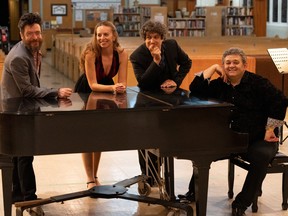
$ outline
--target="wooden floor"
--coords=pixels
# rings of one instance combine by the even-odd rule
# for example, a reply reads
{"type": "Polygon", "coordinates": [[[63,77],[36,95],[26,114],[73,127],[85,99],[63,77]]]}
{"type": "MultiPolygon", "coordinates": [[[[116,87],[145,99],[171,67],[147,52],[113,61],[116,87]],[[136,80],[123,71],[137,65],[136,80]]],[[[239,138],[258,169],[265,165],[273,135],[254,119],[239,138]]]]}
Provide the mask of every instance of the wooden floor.
{"type": "MultiPolygon", "coordinates": [[[[37,193],[40,198],[45,198],[62,194],[86,190],[86,180],[81,158],[81,154],[68,154],[64,155],[35,156],[34,166],[37,180],[37,193]]],[[[168,215],[169,210],[161,206],[155,205],[149,205],[132,201],[117,199],[94,199],[87,197],[81,199],[66,201],[64,204],[58,203],[49,204],[43,207],[46,216],[93,216],[91,215],[104,216],[161,216],[168,215]]],[[[116,152],[104,152],[100,161],[99,180],[104,185],[109,185],[130,177],[140,174],[137,153],[136,151],[120,151],[116,152]]],[[[232,201],[227,198],[227,160],[216,162],[211,165],[210,173],[207,212],[207,216],[226,216],[231,215],[231,209],[230,205],[232,201]]],[[[259,201],[259,210],[257,214],[252,214],[250,207],[246,214],[249,216],[287,216],[288,212],[281,209],[282,198],[281,193],[281,184],[282,180],[280,174],[268,174],[263,185],[263,194],[259,201]]],[[[41,81],[43,86],[51,86],[58,87],[62,86],[73,87],[74,83],[63,76],[49,66],[49,54],[45,57],[42,65],[43,69],[41,81]]],[[[184,160],[179,160],[175,159],[176,194],[185,193],[192,173],[192,167],[191,162],[184,160]]],[[[234,192],[239,193],[247,171],[236,168],[236,175],[234,192]]],[[[137,194],[137,185],[132,185],[128,192],[130,193],[137,194]]],[[[2,190],[0,190],[0,215],[3,215],[2,194],[2,190]]],[[[287,140],[280,149],[288,154],[288,144],[287,140]]],[[[152,196],[159,196],[158,188],[153,188],[152,192],[152,196]]],[[[288,135],[287,129],[285,127],[284,135],[288,135]]],[[[15,208],[13,207],[13,216],[15,216],[15,208]]],[[[29,215],[26,211],[24,215],[29,215]]]]}

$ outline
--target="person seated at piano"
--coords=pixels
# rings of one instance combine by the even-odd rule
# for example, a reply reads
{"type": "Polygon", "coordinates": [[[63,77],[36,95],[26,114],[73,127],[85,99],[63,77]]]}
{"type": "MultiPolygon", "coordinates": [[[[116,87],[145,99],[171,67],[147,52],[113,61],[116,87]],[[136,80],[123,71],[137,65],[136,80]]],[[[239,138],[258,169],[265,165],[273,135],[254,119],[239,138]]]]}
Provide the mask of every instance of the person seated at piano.
{"type": "MultiPolygon", "coordinates": [[[[130,56],[130,61],[131,61],[135,76],[138,82],[138,87],[142,90],[150,90],[161,89],[168,94],[172,93],[176,88],[180,86],[184,78],[189,71],[192,65],[192,61],[189,57],[174,39],[166,39],[167,31],[167,26],[159,22],[149,20],[143,24],[140,30],[140,34],[144,41],[130,56]]],[[[149,176],[157,175],[157,173],[151,172],[146,173],[146,163],[143,157],[145,151],[143,150],[138,151],[139,157],[139,161],[142,174],[145,174],[149,176]]],[[[158,159],[154,154],[148,154],[153,162],[150,166],[153,167],[158,167],[157,163],[158,159]]],[[[150,184],[154,185],[153,178],[150,178],[150,184]]]]}
{"type": "MultiPolygon", "coordinates": [[[[38,13],[24,13],[21,17],[18,23],[18,27],[20,32],[21,41],[14,45],[6,57],[4,63],[1,84],[1,93],[2,99],[6,99],[23,97],[32,98],[44,98],[51,97],[66,98],[70,96],[72,92],[72,88],[59,88],[61,89],[40,87],[41,53],[40,49],[43,41],[42,34],[42,19],[38,13]]],[[[34,156],[30,156],[12,157],[13,164],[12,203],[37,199],[36,190],[36,180],[33,165],[34,156]]]]}
{"type": "MultiPolygon", "coordinates": [[[[121,94],[126,92],[127,75],[128,55],[126,50],[119,45],[117,31],[113,23],[106,21],[98,23],[95,27],[93,36],[90,42],[87,43],[81,55],[80,64],[80,69],[84,72],[77,81],[75,87],[75,92],[90,93],[91,91],[96,92],[108,92],[112,94],[121,94]],[[118,74],[118,82],[114,83],[113,78],[118,74]]],[[[82,158],[87,178],[87,188],[89,189],[100,184],[97,175],[101,154],[101,152],[94,152],[90,153],[82,153],[82,158]]]]}
{"type": "MultiPolygon", "coordinates": [[[[231,113],[230,128],[235,131],[249,134],[249,143],[247,151],[243,156],[250,162],[251,168],[248,172],[243,186],[241,191],[235,198],[232,204],[232,216],[239,216],[245,215],[245,211],[251,204],[254,198],[257,194],[267,173],[267,168],[270,162],[277,152],[279,139],[278,136],[278,127],[283,125],[287,107],[287,99],[282,92],[272,85],[270,81],[257,74],[247,71],[247,59],[245,53],[239,48],[232,47],[225,51],[222,57],[222,65],[215,64],[196,75],[190,86],[191,95],[201,97],[209,97],[221,100],[235,105],[235,110],[231,113]],[[218,79],[210,80],[210,79],[214,73],[221,75],[218,79]]],[[[190,184],[190,191],[193,191],[193,184],[190,184]]]]}

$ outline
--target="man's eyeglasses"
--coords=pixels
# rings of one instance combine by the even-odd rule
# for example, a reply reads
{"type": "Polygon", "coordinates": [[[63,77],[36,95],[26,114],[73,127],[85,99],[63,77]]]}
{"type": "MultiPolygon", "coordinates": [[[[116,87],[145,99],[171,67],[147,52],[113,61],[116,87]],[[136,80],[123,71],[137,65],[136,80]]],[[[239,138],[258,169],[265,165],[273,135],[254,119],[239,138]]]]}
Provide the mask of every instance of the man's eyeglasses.
{"type": "Polygon", "coordinates": [[[39,31],[35,31],[37,32],[26,32],[25,36],[26,35],[28,37],[32,37],[34,35],[37,37],[41,36],[42,33],[39,31]]]}

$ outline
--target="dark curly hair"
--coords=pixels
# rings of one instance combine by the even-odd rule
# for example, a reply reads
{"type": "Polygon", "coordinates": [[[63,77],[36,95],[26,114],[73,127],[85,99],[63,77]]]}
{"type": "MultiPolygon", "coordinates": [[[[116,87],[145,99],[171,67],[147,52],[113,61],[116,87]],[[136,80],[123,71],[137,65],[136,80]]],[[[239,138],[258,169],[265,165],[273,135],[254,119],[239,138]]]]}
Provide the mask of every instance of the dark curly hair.
{"type": "Polygon", "coordinates": [[[158,33],[164,41],[166,38],[167,30],[167,26],[163,24],[160,22],[148,20],[148,21],[145,22],[140,30],[140,34],[143,39],[146,40],[147,33],[158,33]]]}
{"type": "Polygon", "coordinates": [[[35,13],[26,13],[22,15],[18,23],[18,27],[21,33],[25,32],[24,31],[25,26],[28,25],[39,24],[41,28],[42,22],[42,20],[38,12],[33,12],[35,13]]]}

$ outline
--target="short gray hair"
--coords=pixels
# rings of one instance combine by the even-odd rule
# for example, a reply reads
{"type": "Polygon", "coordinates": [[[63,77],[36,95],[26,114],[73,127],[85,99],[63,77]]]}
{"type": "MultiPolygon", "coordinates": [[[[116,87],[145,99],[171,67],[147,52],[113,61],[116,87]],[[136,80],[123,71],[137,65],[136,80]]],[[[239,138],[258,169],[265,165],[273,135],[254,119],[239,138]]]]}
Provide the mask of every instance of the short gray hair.
{"type": "Polygon", "coordinates": [[[224,52],[222,56],[222,64],[224,64],[224,59],[229,55],[239,55],[241,57],[243,64],[246,64],[247,63],[247,59],[246,55],[242,49],[236,47],[232,47],[227,50],[225,51],[224,52]]]}

